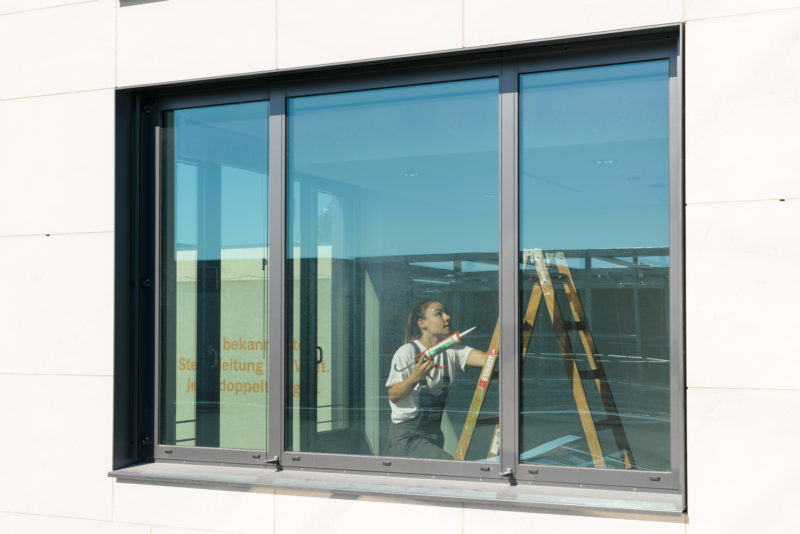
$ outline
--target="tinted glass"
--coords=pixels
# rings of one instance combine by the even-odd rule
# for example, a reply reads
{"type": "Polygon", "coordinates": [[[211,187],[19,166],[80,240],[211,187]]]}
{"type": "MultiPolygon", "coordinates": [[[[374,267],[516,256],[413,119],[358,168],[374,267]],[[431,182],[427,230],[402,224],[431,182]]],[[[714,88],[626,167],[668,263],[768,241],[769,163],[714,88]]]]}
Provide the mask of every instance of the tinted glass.
{"type": "Polygon", "coordinates": [[[265,449],[267,432],[267,298],[267,261],[268,101],[177,110],[164,113],[161,243],[161,370],[162,382],[160,443],[173,445],[256,449],[265,449]]]}
{"type": "Polygon", "coordinates": [[[376,455],[479,459],[489,457],[498,404],[496,381],[492,381],[482,410],[487,422],[475,430],[470,446],[457,449],[481,368],[460,368],[471,347],[486,352],[496,323],[498,310],[498,82],[494,78],[295,98],[288,100],[287,287],[289,292],[287,366],[289,373],[285,440],[287,450],[376,455]],[[441,338],[473,326],[477,327],[450,353],[438,355],[428,393],[449,391],[449,396],[428,411],[419,400],[423,383],[416,383],[410,393],[392,406],[388,396],[394,375],[405,381],[412,369],[393,357],[405,344],[406,320],[413,307],[424,301],[438,302],[450,329],[435,332],[441,338]],[[424,412],[432,447],[400,446],[397,432],[415,424],[397,426],[424,412]],[[443,387],[446,366],[451,382],[447,389],[443,387]]]}
{"type": "Polygon", "coordinates": [[[670,470],[669,351],[669,217],[668,64],[666,60],[527,74],[520,77],[520,272],[523,356],[521,389],[521,461],[541,464],[603,468],[670,470]]]}

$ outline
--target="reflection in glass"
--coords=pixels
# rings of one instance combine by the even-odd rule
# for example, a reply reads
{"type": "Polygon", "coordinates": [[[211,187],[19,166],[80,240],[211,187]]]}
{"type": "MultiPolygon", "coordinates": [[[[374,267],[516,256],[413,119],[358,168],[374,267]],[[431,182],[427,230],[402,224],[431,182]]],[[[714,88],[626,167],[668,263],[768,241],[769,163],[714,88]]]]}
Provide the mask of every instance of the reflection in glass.
{"type": "MultiPolygon", "coordinates": [[[[403,346],[407,316],[415,305],[428,299],[441,304],[451,318],[451,331],[478,326],[464,344],[486,351],[497,319],[498,195],[498,84],[496,78],[288,99],[287,198],[287,338],[288,391],[285,440],[287,450],[372,455],[405,454],[388,450],[392,412],[386,390],[394,353],[403,346]]],[[[480,370],[468,367],[465,374],[453,368],[453,386],[437,424],[447,458],[455,452],[480,370]]],[[[489,452],[492,424],[477,429],[465,459],[485,458],[489,452]]],[[[497,414],[496,380],[487,394],[483,414],[497,414]]]]}
{"type": "Polygon", "coordinates": [[[268,384],[267,371],[267,255],[268,101],[170,111],[164,114],[161,256],[161,372],[162,380],[160,444],[248,449],[266,449],[267,401],[268,384]]]}
{"type": "Polygon", "coordinates": [[[668,64],[666,60],[527,74],[520,77],[520,217],[522,346],[526,348],[521,365],[520,461],[548,465],[659,470],[670,470],[669,351],[668,86],[668,64]]]}

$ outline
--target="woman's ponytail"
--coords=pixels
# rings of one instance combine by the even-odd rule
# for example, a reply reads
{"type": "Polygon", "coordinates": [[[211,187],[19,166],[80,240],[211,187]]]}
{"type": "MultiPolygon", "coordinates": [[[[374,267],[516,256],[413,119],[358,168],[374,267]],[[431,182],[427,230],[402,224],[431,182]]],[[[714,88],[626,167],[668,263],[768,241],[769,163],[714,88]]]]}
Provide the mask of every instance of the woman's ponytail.
{"type": "Polygon", "coordinates": [[[438,301],[430,299],[421,302],[413,308],[407,319],[405,334],[405,342],[407,343],[412,341],[421,337],[422,333],[418,324],[418,319],[425,319],[425,311],[430,304],[438,301]]]}

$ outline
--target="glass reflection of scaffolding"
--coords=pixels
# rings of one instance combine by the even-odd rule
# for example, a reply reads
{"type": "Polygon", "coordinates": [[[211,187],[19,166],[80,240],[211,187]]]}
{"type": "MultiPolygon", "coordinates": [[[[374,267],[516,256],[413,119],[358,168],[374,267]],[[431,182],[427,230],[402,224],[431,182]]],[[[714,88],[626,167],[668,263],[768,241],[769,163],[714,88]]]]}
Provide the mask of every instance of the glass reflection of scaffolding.
{"type": "MultiPolygon", "coordinates": [[[[533,330],[539,304],[533,301],[544,299],[561,351],[566,373],[572,385],[573,394],[583,430],[595,467],[603,468],[607,466],[597,428],[604,425],[612,431],[619,455],[626,469],[630,469],[634,461],[627,437],[601,361],[598,357],[598,351],[564,254],[559,252],[545,256],[541,249],[525,251],[523,258],[523,266],[529,263],[535,266],[538,282],[532,293],[529,309],[533,313],[526,313],[525,322],[530,324],[529,333],[533,330]],[[605,410],[605,419],[598,421],[594,419],[583,385],[583,378],[594,382],[605,410]],[[580,371],[567,332],[568,327],[579,334],[589,368],[580,371]],[[561,283],[569,304],[572,321],[565,321],[556,297],[554,284],[561,283]],[[550,275],[548,268],[555,263],[558,273],[555,280],[550,275]]],[[[524,336],[526,350],[531,333],[524,336]]]]}
{"type": "Polygon", "coordinates": [[[553,291],[545,309],[537,327],[535,317],[526,316],[534,339],[525,352],[531,355],[524,367],[535,366],[524,376],[522,407],[524,421],[521,461],[540,464],[616,468],[669,469],[668,446],[669,441],[668,248],[640,248],[572,251],[565,253],[547,253],[534,249],[524,251],[522,261],[535,268],[523,271],[523,286],[553,291]],[[579,298],[576,285],[580,286],[584,302],[579,298]]]}
{"type": "MultiPolygon", "coordinates": [[[[521,388],[522,462],[580,467],[667,469],[669,460],[667,454],[659,453],[657,442],[669,443],[668,380],[668,248],[639,248],[633,249],[581,250],[553,253],[533,249],[522,252],[521,292],[531,296],[524,317],[521,344],[523,360],[528,351],[534,329],[538,325],[521,388]],[[593,306],[604,335],[593,336],[587,320],[593,306]],[[622,391],[622,409],[610,391],[613,382],[615,395],[622,391]],[[634,461],[633,449],[641,451],[645,461],[634,461]],[[599,337],[606,353],[600,354],[594,339],[599,337]],[[580,284],[584,302],[579,299],[576,279],[580,284]],[[618,326],[616,335],[610,327],[615,320],[618,326]],[[628,301],[620,309],[618,300],[628,301]],[[597,299],[592,307],[592,292],[597,299]],[[621,322],[632,323],[623,328],[621,322]]],[[[465,425],[455,459],[463,459],[473,430],[465,425]]],[[[496,426],[487,457],[496,456],[499,446],[496,426]]]]}

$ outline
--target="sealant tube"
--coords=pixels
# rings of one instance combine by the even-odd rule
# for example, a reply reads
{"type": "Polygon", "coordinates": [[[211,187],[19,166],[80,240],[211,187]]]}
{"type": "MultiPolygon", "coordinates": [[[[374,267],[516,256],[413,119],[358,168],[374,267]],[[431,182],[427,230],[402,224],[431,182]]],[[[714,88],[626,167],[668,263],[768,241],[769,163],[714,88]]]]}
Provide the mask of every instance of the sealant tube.
{"type": "Polygon", "coordinates": [[[474,326],[461,333],[457,332],[452,334],[438,343],[430,347],[416,355],[412,364],[402,369],[395,369],[396,371],[401,372],[406,369],[421,361],[425,361],[432,358],[441,352],[461,342],[466,335],[476,328],[474,326]]]}

